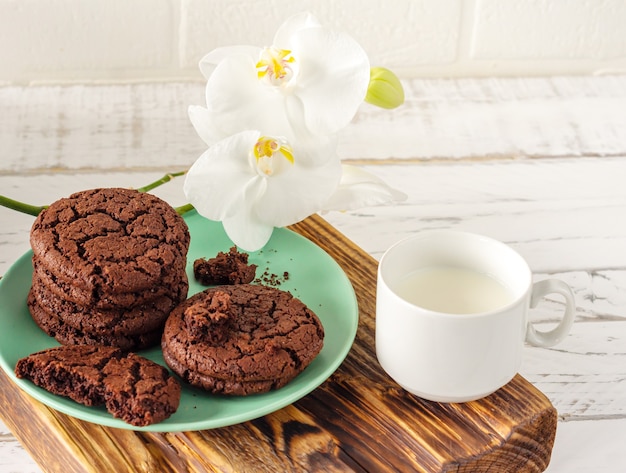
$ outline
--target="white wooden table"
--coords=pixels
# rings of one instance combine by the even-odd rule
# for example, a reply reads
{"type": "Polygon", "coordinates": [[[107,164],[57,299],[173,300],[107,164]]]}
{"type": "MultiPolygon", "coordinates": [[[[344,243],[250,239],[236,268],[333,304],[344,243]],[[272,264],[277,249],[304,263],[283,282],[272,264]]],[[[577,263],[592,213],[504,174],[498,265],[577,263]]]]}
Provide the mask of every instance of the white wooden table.
{"type": "MultiPolygon", "coordinates": [[[[565,342],[551,349],[527,347],[521,374],[547,395],[559,412],[559,423],[549,473],[610,472],[626,470],[626,194],[626,76],[540,79],[418,80],[406,83],[407,104],[392,113],[365,106],[341,137],[342,154],[408,194],[408,200],[399,205],[328,214],[324,217],[374,257],[379,258],[387,247],[405,236],[429,228],[455,228],[486,234],[512,245],[527,259],[537,278],[558,277],[571,284],[577,300],[577,320],[565,342]]],[[[42,205],[77,190],[101,186],[140,186],[168,172],[186,168],[204,149],[185,116],[188,104],[202,104],[203,85],[194,83],[22,88],[0,88],[0,194],[42,205]]],[[[28,247],[28,234],[33,218],[0,207],[0,276],[28,247]]],[[[0,472],[34,472],[41,471],[0,420],[0,472]]],[[[533,319],[548,328],[561,309],[560,299],[548,300],[533,312],[533,319]]],[[[154,191],[174,205],[184,204],[180,179],[154,191]]]]}

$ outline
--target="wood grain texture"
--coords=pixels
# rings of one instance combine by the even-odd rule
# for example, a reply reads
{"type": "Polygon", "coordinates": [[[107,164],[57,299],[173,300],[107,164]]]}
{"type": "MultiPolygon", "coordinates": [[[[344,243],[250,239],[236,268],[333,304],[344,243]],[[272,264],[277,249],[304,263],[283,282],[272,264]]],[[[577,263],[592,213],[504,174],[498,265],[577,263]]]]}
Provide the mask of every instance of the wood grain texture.
{"type": "Polygon", "coordinates": [[[44,471],[99,472],[103,471],[172,472],[190,471],[227,472],[297,472],[310,471],[395,472],[399,471],[475,473],[499,471],[543,472],[549,463],[556,430],[556,411],[547,398],[519,375],[505,387],[483,400],[462,404],[441,404],[424,401],[402,390],[383,372],[376,360],[374,350],[374,319],[376,261],[342,235],[320,217],[314,216],[292,227],[322,247],[344,268],[356,291],[360,310],[360,320],[356,341],[344,363],[323,385],[296,403],[267,416],[231,427],[196,432],[154,433],[119,430],[84,422],[49,409],[20,391],[4,373],[0,373],[0,414],[44,471]]]}

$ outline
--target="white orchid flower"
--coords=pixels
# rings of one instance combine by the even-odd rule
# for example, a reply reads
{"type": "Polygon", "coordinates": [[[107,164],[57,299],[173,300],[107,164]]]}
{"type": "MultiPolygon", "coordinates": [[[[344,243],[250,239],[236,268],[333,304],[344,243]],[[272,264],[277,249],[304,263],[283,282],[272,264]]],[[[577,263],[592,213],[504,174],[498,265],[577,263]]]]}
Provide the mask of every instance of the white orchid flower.
{"type": "Polygon", "coordinates": [[[356,41],[346,34],[321,26],[310,13],[301,13],[288,18],[277,31],[272,46],[265,48],[242,46],[218,48],[207,55],[200,61],[200,68],[207,79],[206,90],[207,108],[196,106],[189,107],[189,116],[198,134],[209,146],[220,139],[246,129],[261,129],[272,135],[279,133],[289,140],[302,135],[325,135],[337,132],[350,122],[367,94],[370,77],[370,65],[366,53],[356,41]]]}
{"type": "Polygon", "coordinates": [[[328,200],[321,208],[324,212],[333,210],[340,211],[346,211],[364,207],[387,204],[406,200],[408,195],[389,186],[381,179],[357,166],[343,164],[342,167],[342,174],[340,182],[335,191],[328,200]]]}
{"type": "Polygon", "coordinates": [[[236,245],[247,251],[255,251],[263,247],[271,236],[274,227],[283,227],[297,222],[318,211],[337,187],[341,174],[341,164],[335,153],[336,145],[334,140],[318,138],[314,141],[288,141],[283,138],[263,135],[258,131],[247,131],[237,133],[218,142],[207,150],[192,166],[187,173],[184,185],[184,194],[200,215],[212,220],[221,221],[228,236],[236,245]]]}

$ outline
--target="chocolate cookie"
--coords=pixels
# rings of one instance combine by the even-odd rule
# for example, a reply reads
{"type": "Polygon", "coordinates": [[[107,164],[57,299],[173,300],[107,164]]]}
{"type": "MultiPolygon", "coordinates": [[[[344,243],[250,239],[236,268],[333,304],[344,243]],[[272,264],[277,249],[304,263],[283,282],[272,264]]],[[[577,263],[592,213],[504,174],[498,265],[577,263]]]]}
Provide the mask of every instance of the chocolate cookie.
{"type": "Polygon", "coordinates": [[[248,262],[249,255],[238,251],[236,247],[232,246],[228,253],[220,252],[214,257],[209,259],[200,258],[194,261],[193,267],[195,279],[203,286],[229,284],[246,284],[254,281],[257,266],[248,262]]]}
{"type": "Polygon", "coordinates": [[[289,383],[294,377],[287,377],[270,380],[250,381],[240,381],[228,379],[220,379],[194,371],[188,370],[186,366],[181,363],[175,358],[171,356],[166,356],[164,351],[164,358],[172,370],[177,373],[185,373],[184,379],[190,384],[210,392],[218,394],[224,394],[242,396],[266,392],[278,389],[289,383]]]}
{"type": "Polygon", "coordinates": [[[35,276],[31,287],[32,294],[39,306],[45,308],[46,312],[53,314],[66,324],[79,331],[86,333],[102,335],[132,335],[150,332],[162,329],[167,318],[172,309],[181,302],[178,297],[174,298],[162,296],[151,301],[124,309],[101,309],[82,306],[59,297],[53,293],[35,276]]]}
{"type": "Polygon", "coordinates": [[[132,353],[124,353],[120,350],[112,347],[75,345],[51,348],[28,356],[19,360],[15,366],[16,377],[29,379],[35,384],[52,393],[70,398],[79,403],[89,406],[105,405],[106,409],[114,416],[134,426],[144,426],[159,422],[171,416],[177,409],[180,401],[181,387],[165,368],[147,359],[132,353]]]}
{"type": "Polygon", "coordinates": [[[107,310],[112,309],[126,309],[130,307],[147,303],[161,297],[169,297],[180,302],[186,298],[188,289],[188,280],[184,268],[179,268],[166,275],[164,280],[160,284],[156,284],[147,290],[139,292],[109,293],[99,291],[86,291],[76,287],[70,283],[56,278],[52,272],[42,265],[38,258],[33,257],[33,283],[45,285],[48,291],[58,297],[85,307],[90,307],[107,310]]]}
{"type": "Polygon", "coordinates": [[[160,297],[168,296],[181,301],[186,298],[188,289],[188,281],[184,266],[180,262],[173,266],[163,273],[163,278],[160,282],[143,291],[108,293],[104,287],[93,291],[83,290],[69,282],[55,276],[54,272],[43,265],[39,258],[33,256],[32,260],[34,276],[38,277],[38,283],[44,284],[50,292],[63,299],[85,306],[94,307],[100,309],[124,309],[134,305],[144,304],[160,297]]]}
{"type": "Polygon", "coordinates": [[[185,258],[190,238],[185,222],[170,205],[153,195],[123,188],[107,188],[79,192],[53,203],[37,217],[31,230],[30,241],[34,256],[57,280],[90,294],[107,295],[143,292],[160,285],[168,273],[177,275],[181,263],[185,258]]]}
{"type": "Polygon", "coordinates": [[[158,345],[162,334],[162,326],[155,330],[133,334],[113,333],[92,333],[76,329],[66,323],[55,314],[48,311],[46,307],[39,304],[31,288],[27,300],[27,304],[31,315],[36,324],[45,332],[63,345],[102,345],[116,347],[126,351],[139,350],[158,345]]]}
{"type": "Polygon", "coordinates": [[[287,292],[265,286],[245,284],[210,288],[189,298],[172,311],[166,323],[161,344],[165,361],[178,374],[189,383],[216,393],[243,395],[268,391],[285,385],[308,366],[323,347],[324,330],[317,316],[302,302],[287,292]]]}

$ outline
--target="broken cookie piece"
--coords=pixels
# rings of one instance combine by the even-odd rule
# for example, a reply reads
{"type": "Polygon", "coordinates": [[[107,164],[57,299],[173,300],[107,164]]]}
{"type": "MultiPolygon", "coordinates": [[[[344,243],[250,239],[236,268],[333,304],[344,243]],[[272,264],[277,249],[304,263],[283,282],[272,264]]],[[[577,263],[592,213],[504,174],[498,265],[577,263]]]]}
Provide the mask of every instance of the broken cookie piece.
{"type": "Polygon", "coordinates": [[[222,285],[226,284],[230,285],[250,283],[255,277],[256,270],[257,266],[253,264],[248,264],[248,254],[239,252],[235,246],[232,246],[228,253],[223,252],[219,252],[216,257],[208,259],[200,258],[194,261],[194,274],[197,281],[204,286],[217,285],[222,285]]]}
{"type": "Polygon", "coordinates": [[[51,393],[67,397],[86,406],[104,405],[112,415],[134,426],[145,426],[159,422],[171,416],[177,409],[180,401],[181,387],[174,377],[162,366],[152,361],[133,353],[126,353],[114,347],[85,345],[71,345],[51,348],[27,356],[17,361],[15,372],[17,377],[31,380],[34,384],[51,393]]]}

